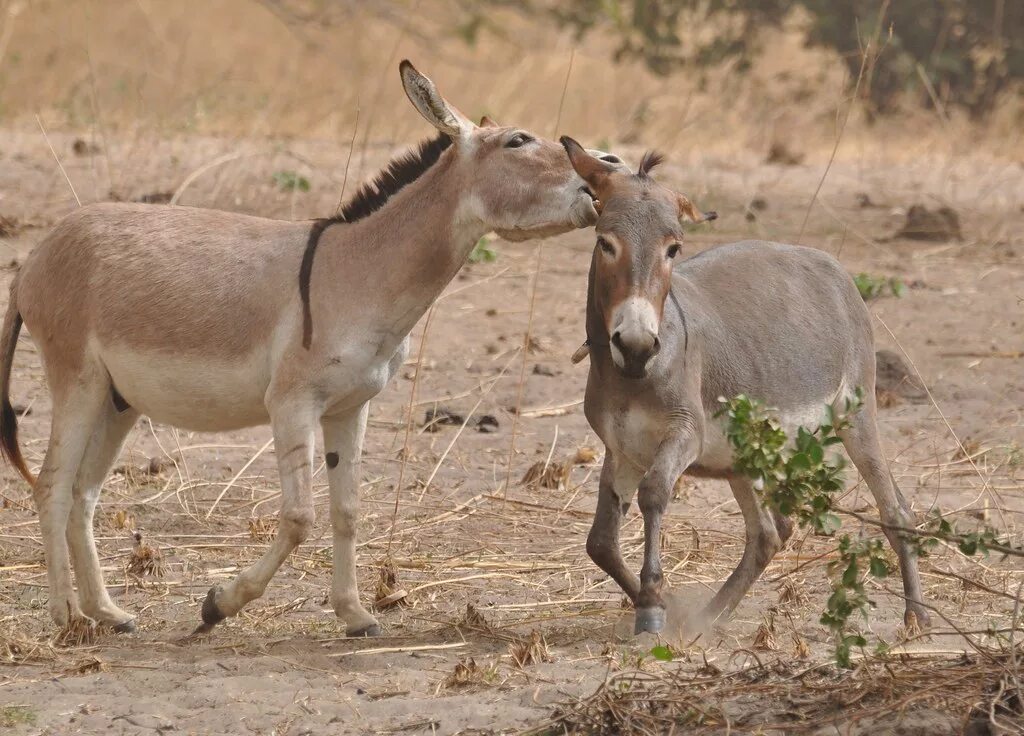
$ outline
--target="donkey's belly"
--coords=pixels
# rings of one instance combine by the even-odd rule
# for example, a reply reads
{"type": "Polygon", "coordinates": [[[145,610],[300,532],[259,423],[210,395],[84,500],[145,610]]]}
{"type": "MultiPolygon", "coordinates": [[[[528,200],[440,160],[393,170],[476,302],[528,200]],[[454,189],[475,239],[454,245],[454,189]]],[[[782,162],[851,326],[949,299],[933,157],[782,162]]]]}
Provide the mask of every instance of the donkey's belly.
{"type": "Polygon", "coordinates": [[[223,362],[167,353],[125,351],[103,349],[103,359],[117,391],[130,406],[157,421],[186,429],[201,431],[219,431],[269,423],[269,416],[264,402],[269,379],[266,363],[255,356],[241,358],[234,362],[223,362]]]}

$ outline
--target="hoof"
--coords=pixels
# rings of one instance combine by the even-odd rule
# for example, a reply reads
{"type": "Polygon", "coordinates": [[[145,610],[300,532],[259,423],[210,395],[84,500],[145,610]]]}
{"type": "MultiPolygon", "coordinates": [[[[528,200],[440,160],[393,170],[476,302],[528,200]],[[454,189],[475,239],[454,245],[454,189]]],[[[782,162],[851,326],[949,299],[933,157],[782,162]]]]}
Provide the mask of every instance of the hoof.
{"type": "Polygon", "coordinates": [[[213,586],[209,591],[202,605],[201,612],[202,619],[207,631],[220,622],[227,617],[221,612],[216,603],[216,596],[219,591],[219,586],[213,586]]]}
{"type": "Polygon", "coordinates": [[[133,618],[125,621],[112,627],[114,632],[120,634],[132,634],[137,632],[137,627],[135,619],[133,618]]]}
{"type": "Polygon", "coordinates": [[[354,629],[346,629],[346,636],[351,638],[372,637],[376,637],[381,635],[381,626],[377,623],[373,623],[363,627],[354,629]]]}
{"type": "Polygon", "coordinates": [[[636,610],[635,617],[635,621],[634,634],[638,635],[645,632],[657,634],[664,628],[666,621],[666,608],[654,606],[655,607],[640,608],[636,610]]]}
{"type": "Polygon", "coordinates": [[[904,622],[907,632],[918,633],[931,627],[931,618],[929,612],[922,607],[915,607],[906,609],[904,618],[904,622]]]}

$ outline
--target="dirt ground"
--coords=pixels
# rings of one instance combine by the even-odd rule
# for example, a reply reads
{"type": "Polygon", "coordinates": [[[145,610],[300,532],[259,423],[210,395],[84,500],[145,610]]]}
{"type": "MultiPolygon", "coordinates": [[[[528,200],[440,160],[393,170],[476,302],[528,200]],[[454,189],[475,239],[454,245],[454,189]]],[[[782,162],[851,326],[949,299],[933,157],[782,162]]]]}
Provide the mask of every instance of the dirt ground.
{"type": "MultiPolygon", "coordinates": [[[[400,375],[373,404],[365,451],[359,573],[364,599],[373,601],[386,559],[394,563],[404,603],[379,613],[385,632],[378,640],[346,640],[326,600],[332,567],[323,466],[315,477],[318,531],[283,567],[265,596],[203,638],[187,642],[207,590],[257,558],[273,531],[279,486],[267,427],[215,435],[194,434],[140,421],[104,491],[96,531],[108,585],[119,606],[138,614],[139,634],[100,632],[92,642],[59,643],[45,608],[45,572],[36,517],[25,482],[3,467],[0,519],[0,729],[6,733],[231,734],[425,734],[551,732],[585,728],[580,720],[561,720],[611,677],[619,693],[661,681],[693,701],[688,728],[725,733],[999,733],[1021,726],[993,710],[998,727],[985,725],[1000,671],[974,649],[998,646],[1016,624],[1012,599],[1024,579],[1020,563],[993,557],[968,560],[945,548],[922,562],[928,598],[938,609],[932,636],[906,635],[901,626],[901,601],[887,586],[870,585],[877,607],[866,627],[870,651],[882,640],[897,652],[884,658],[859,658],[852,674],[831,666],[831,639],[818,620],[828,595],[827,540],[798,533],[727,623],[695,643],[677,643],[674,662],[661,662],[650,654],[655,638],[634,638],[622,595],[584,554],[602,449],[581,412],[586,365],[571,366],[569,356],[582,340],[585,286],[593,233],[577,232],[538,245],[492,242],[497,260],[468,265],[414,334],[412,356],[400,375]],[[162,577],[128,574],[134,529],[160,554],[162,577]],[[535,487],[519,482],[530,466],[546,460],[571,466],[560,488],[535,487]],[[471,419],[424,432],[424,412],[439,406],[471,419]],[[423,356],[408,446],[405,419],[419,351],[423,356]],[[519,350],[529,320],[535,271],[536,297],[526,363],[519,350]],[[489,434],[475,426],[484,414],[500,425],[489,434]],[[525,369],[520,418],[514,421],[521,370],[525,369]]],[[[904,296],[873,301],[877,346],[907,352],[935,400],[897,402],[880,413],[884,447],[896,478],[918,512],[956,510],[966,526],[983,520],[1019,544],[1024,498],[1024,166],[1009,161],[922,155],[888,161],[883,150],[833,165],[804,227],[805,213],[827,162],[769,166],[756,157],[717,158],[696,153],[667,164],[659,176],[722,218],[692,233],[691,252],[750,237],[803,242],[837,255],[850,271],[900,277],[908,286],[904,296]],[[891,239],[913,203],[954,206],[962,220],[963,240],[932,242],[891,239]]],[[[348,149],[333,143],[174,138],[75,152],[74,136],[53,135],[54,146],[83,201],[175,191],[191,173],[227,154],[239,154],[209,168],[182,192],[181,203],[301,219],[333,211],[348,149]],[[281,193],[271,175],[286,168],[309,178],[310,192],[281,193]]],[[[725,482],[687,479],[666,520],[668,582],[684,610],[700,606],[733,569],[742,548],[742,520],[725,482]]],[[[17,263],[75,202],[37,130],[0,131],[0,214],[17,223],[1,243],[6,285],[17,263]]],[[[12,398],[28,411],[20,433],[30,467],[41,464],[49,423],[50,403],[30,336],[21,335],[12,398]]],[[[643,525],[634,507],[623,531],[629,561],[638,567],[643,525]]],[[[872,501],[852,471],[847,507],[873,513],[872,501]]],[[[590,723],[613,734],[611,710],[590,723]]],[[[371,148],[368,167],[381,164],[391,151],[371,148]]]]}

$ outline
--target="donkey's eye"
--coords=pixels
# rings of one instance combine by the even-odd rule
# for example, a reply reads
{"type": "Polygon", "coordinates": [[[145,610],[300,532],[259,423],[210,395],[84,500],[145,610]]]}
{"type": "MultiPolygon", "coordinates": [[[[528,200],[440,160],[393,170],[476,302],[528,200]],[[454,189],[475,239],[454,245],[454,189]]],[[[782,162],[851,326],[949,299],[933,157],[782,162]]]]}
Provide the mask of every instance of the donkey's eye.
{"type": "Polygon", "coordinates": [[[506,142],[505,147],[510,148],[519,148],[533,139],[525,133],[516,133],[506,142]]]}
{"type": "Polygon", "coordinates": [[[605,253],[610,256],[615,256],[615,250],[613,245],[603,237],[598,237],[597,244],[601,249],[605,253]]]}
{"type": "Polygon", "coordinates": [[[679,243],[674,243],[670,245],[667,251],[667,259],[673,259],[679,254],[681,246],[679,243]]]}

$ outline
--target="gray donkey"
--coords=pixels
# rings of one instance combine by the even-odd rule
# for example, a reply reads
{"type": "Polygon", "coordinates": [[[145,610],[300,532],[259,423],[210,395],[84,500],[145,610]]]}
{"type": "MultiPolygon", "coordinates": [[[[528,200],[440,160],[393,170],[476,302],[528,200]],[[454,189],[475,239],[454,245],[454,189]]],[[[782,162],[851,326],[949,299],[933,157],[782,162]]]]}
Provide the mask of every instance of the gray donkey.
{"type": "Polygon", "coordinates": [[[913,514],[891,477],[879,445],[874,397],[875,363],[870,315],[851,278],[834,258],[816,249],[758,241],[727,244],[678,263],[683,222],[714,219],[715,213],[702,214],[687,198],[656,183],[649,174],[661,156],[646,154],[637,174],[591,156],[570,138],[561,139],[574,168],[603,202],[589,276],[586,327],[591,360],[585,399],[585,416],[606,446],[595,519],[587,541],[588,555],[620,585],[636,606],[635,632],[659,632],[666,622],[660,554],[660,527],[674,483],[685,474],[727,479],[746,522],[746,546],[740,563],[705,609],[700,620],[710,623],[732,611],[792,533],[792,523],[761,505],[750,479],[735,473],[723,421],[715,419],[719,397],[745,393],[774,407],[786,432],[822,423],[826,403],[839,408],[862,386],[865,403],[840,438],[876,499],[886,534],[899,559],[906,601],[906,624],[928,625],[915,553],[894,528],[914,526],[913,514]],[[619,546],[619,527],[636,492],[645,527],[644,561],[639,579],[624,565],[619,546]]]}

